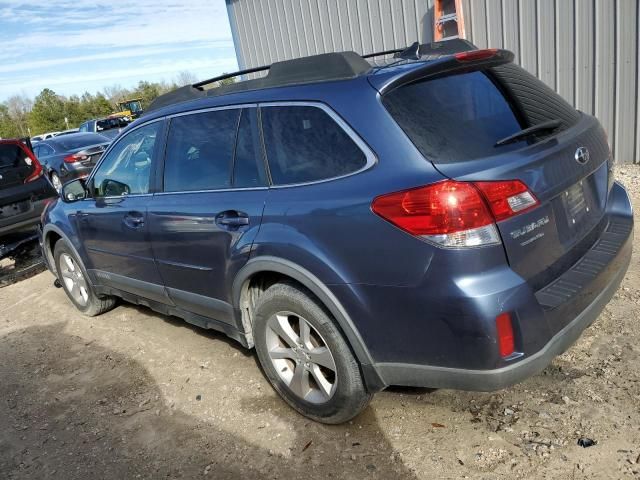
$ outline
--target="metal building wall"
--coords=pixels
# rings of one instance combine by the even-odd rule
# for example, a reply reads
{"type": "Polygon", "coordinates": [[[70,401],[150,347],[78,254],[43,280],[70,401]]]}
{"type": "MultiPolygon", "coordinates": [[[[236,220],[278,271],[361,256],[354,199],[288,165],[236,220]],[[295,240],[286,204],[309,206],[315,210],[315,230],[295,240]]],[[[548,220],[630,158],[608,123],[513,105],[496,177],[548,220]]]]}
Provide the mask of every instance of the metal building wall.
{"type": "MultiPolygon", "coordinates": [[[[479,47],[497,47],[512,50],[516,55],[516,61],[548,84],[579,109],[597,116],[606,128],[617,161],[627,163],[640,160],[640,112],[638,72],[640,64],[639,34],[640,10],[637,0],[463,0],[467,38],[479,47]]],[[[240,68],[269,64],[281,60],[333,51],[353,50],[362,54],[405,46],[417,40],[427,42],[432,40],[432,0],[226,0],[240,68]]]]}

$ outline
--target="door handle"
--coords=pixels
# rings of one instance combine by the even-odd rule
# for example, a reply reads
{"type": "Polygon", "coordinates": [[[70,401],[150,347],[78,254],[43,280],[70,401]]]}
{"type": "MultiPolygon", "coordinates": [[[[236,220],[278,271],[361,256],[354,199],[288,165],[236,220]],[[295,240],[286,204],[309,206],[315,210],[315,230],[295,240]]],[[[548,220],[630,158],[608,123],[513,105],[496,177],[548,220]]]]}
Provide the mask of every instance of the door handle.
{"type": "Polygon", "coordinates": [[[141,228],[144,224],[144,214],[141,212],[132,211],[124,215],[123,222],[127,227],[134,229],[141,228]]]}
{"type": "Polygon", "coordinates": [[[227,211],[223,212],[216,216],[216,224],[225,227],[229,229],[236,229],[245,226],[249,225],[249,217],[246,213],[235,211],[227,211]]]}

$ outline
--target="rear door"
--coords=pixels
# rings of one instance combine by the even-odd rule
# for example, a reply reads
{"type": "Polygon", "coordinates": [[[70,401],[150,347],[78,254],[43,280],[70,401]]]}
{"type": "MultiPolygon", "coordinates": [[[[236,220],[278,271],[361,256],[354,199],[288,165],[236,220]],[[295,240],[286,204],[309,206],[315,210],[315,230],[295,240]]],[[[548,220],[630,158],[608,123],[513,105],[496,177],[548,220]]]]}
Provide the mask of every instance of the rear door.
{"type": "Polygon", "coordinates": [[[470,71],[404,85],[386,94],[383,100],[384,105],[423,155],[447,177],[463,181],[519,180],[525,183],[541,204],[537,208],[497,223],[511,267],[537,288],[543,286],[578,259],[584,252],[585,245],[601,231],[609,180],[608,165],[611,157],[605,134],[596,119],[576,111],[552,90],[518,66],[507,64],[485,70],[470,71]],[[559,128],[501,145],[499,141],[528,128],[552,120],[559,120],[559,128]]]}
{"type": "Polygon", "coordinates": [[[247,262],[253,241],[260,227],[265,200],[268,191],[258,129],[256,107],[243,108],[225,108],[176,116],[170,120],[165,153],[163,179],[163,192],[155,195],[149,206],[149,228],[156,261],[169,295],[176,305],[189,311],[225,322],[231,322],[232,316],[230,285],[235,273],[247,262]]]}

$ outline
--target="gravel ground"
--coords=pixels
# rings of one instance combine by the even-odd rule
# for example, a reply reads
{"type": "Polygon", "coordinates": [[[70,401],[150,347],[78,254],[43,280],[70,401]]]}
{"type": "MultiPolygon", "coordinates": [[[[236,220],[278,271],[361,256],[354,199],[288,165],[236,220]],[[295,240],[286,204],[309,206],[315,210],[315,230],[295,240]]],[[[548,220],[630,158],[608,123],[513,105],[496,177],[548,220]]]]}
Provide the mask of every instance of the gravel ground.
{"type": "MultiPolygon", "coordinates": [[[[306,420],[287,407],[272,390],[258,369],[255,356],[218,334],[193,328],[181,321],[125,304],[98,318],[85,318],[75,311],[62,290],[53,287],[51,274],[46,272],[0,290],[0,478],[54,478],[65,479],[108,478],[215,478],[219,479],[324,478],[354,479],[509,478],[640,478],[640,332],[640,267],[637,254],[621,288],[599,319],[570,350],[553,362],[544,372],[515,387],[492,394],[420,389],[393,389],[379,394],[361,416],[344,426],[324,426],[306,420]],[[597,441],[597,445],[583,449],[576,443],[583,436],[597,441]]],[[[640,167],[624,167],[617,174],[640,206],[640,167]]]]}

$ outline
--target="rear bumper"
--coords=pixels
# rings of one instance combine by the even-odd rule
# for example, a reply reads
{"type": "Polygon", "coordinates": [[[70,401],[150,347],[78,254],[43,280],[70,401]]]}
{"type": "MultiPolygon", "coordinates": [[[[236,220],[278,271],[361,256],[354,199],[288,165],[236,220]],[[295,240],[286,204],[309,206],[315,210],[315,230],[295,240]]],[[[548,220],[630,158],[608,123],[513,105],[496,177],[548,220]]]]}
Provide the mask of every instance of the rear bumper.
{"type": "Polygon", "coordinates": [[[34,227],[40,222],[40,216],[47,203],[52,199],[57,198],[57,193],[51,185],[44,175],[39,178],[26,184],[13,186],[0,191],[0,208],[9,208],[13,205],[21,204],[26,206],[24,210],[0,219],[0,236],[2,236],[34,227]]]}
{"type": "Polygon", "coordinates": [[[48,200],[31,201],[29,210],[23,213],[0,220],[0,236],[6,235],[35,227],[40,223],[40,216],[46,205],[48,200]]]}
{"type": "Polygon", "coordinates": [[[512,385],[540,372],[550,364],[554,358],[568,349],[580,336],[584,330],[594,322],[616,291],[625,275],[631,258],[631,249],[632,237],[630,237],[625,249],[623,262],[624,266],[617,271],[607,286],[592,302],[589,306],[559,332],[539,351],[511,365],[501,368],[489,370],[478,370],[436,367],[422,365],[400,364],[377,364],[376,368],[385,385],[426,386],[433,388],[446,388],[477,391],[495,391],[512,385]]]}
{"type": "Polygon", "coordinates": [[[463,277],[463,281],[452,280],[445,275],[439,276],[437,282],[416,288],[362,288],[358,291],[370,305],[368,322],[376,321],[381,311],[385,321],[378,322],[379,328],[389,327],[377,337],[364,335],[374,358],[374,364],[366,367],[376,372],[381,380],[379,387],[398,385],[481,391],[494,391],[515,384],[543,370],[554,358],[569,348],[599,315],[617,290],[629,266],[633,245],[633,211],[628,197],[622,185],[615,184],[610,193],[606,216],[607,226],[577,262],[550,284],[537,291],[507,267],[463,277]],[[498,353],[494,318],[502,312],[511,312],[514,324],[516,354],[502,359],[498,353]],[[377,345],[370,340],[382,339],[377,345]],[[401,341],[405,348],[397,348],[401,341]]]}

